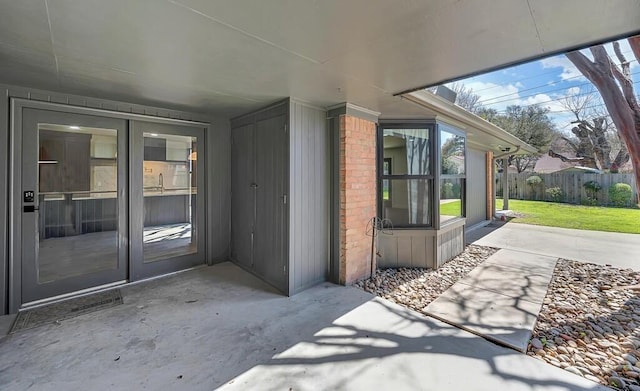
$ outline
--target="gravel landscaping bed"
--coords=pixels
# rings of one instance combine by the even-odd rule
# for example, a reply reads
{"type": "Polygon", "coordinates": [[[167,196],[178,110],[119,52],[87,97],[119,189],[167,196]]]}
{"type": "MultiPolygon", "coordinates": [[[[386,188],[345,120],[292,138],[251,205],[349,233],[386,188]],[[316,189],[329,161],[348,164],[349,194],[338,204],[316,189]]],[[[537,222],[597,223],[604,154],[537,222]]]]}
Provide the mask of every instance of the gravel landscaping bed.
{"type": "Polygon", "coordinates": [[[640,273],[629,269],[622,269],[561,259],[557,263],[553,278],[548,291],[527,353],[568,371],[602,384],[625,390],[640,391],[640,292],[637,285],[640,281],[640,273]]]}
{"type": "Polygon", "coordinates": [[[468,245],[464,252],[448,262],[437,270],[420,268],[379,269],[373,278],[361,281],[354,285],[376,295],[417,311],[422,311],[425,307],[456,282],[499,249],[474,245],[468,245]]]}
{"type": "MultiPolygon", "coordinates": [[[[527,354],[598,383],[622,390],[640,391],[640,272],[629,269],[618,269],[614,267],[560,259],[557,264],[528,349],[527,354]]],[[[473,245],[468,245],[464,252],[437,270],[418,268],[379,269],[374,277],[354,284],[359,288],[419,312],[450,287],[499,249],[473,245]]]]}

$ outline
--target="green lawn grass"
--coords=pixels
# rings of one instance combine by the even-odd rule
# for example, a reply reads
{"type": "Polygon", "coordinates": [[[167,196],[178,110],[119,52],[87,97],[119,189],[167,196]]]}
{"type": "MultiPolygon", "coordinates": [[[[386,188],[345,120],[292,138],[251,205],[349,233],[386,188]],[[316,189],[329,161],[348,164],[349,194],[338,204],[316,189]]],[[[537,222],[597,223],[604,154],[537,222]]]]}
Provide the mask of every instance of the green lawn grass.
{"type": "MultiPolygon", "coordinates": [[[[615,208],[577,205],[539,201],[509,200],[509,209],[523,216],[514,218],[510,221],[518,223],[587,230],[640,234],[640,209],[615,208]]],[[[496,202],[496,209],[501,211],[503,202],[500,198],[496,202]]]]}
{"type": "Polygon", "coordinates": [[[457,200],[452,202],[442,203],[440,205],[440,213],[441,215],[452,216],[460,216],[461,214],[461,200],[457,200]]]}

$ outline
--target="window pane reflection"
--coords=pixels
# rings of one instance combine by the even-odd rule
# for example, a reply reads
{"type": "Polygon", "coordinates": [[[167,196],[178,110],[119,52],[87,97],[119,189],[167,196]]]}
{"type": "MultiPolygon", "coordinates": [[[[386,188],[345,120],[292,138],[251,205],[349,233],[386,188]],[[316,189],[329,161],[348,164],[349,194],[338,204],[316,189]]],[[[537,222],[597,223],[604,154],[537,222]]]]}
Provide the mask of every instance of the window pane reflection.
{"type": "Polygon", "coordinates": [[[44,283],[117,268],[118,262],[117,141],[117,130],[53,124],[38,124],[39,151],[38,162],[38,231],[39,239],[38,262],[38,283],[44,283]]]}
{"type": "Polygon", "coordinates": [[[463,216],[462,209],[462,198],[464,190],[464,179],[460,178],[451,178],[447,179],[441,179],[440,184],[440,222],[442,223],[455,218],[463,216]]]}
{"type": "Polygon", "coordinates": [[[391,170],[388,175],[430,175],[430,154],[429,133],[429,129],[383,129],[384,160],[389,162],[391,170]]]}
{"type": "Polygon", "coordinates": [[[149,133],[144,133],[143,188],[144,202],[144,231],[143,242],[145,263],[157,261],[197,252],[196,217],[197,184],[196,180],[197,142],[196,137],[149,133]]]}
{"type": "Polygon", "coordinates": [[[456,175],[465,174],[465,138],[446,131],[440,131],[441,167],[441,175],[456,175]]]}

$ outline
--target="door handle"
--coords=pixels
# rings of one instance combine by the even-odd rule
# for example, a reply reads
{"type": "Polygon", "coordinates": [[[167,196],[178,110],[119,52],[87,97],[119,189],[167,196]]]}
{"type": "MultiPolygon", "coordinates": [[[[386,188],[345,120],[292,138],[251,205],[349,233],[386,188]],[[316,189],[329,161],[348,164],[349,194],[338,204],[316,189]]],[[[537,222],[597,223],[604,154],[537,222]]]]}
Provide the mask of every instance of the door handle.
{"type": "Polygon", "coordinates": [[[250,187],[256,189],[254,188],[258,188],[258,184],[254,183],[253,182],[250,186],[250,187]]]}

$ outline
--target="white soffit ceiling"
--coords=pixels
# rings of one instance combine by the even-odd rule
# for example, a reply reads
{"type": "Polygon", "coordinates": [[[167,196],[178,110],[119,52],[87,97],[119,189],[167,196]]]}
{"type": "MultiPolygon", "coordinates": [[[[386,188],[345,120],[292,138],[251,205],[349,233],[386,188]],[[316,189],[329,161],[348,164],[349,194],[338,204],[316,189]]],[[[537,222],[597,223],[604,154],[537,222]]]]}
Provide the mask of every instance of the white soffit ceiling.
{"type": "Polygon", "coordinates": [[[402,102],[394,94],[419,87],[434,84],[496,67],[635,32],[640,31],[640,2],[636,0],[452,0],[424,1],[354,0],[280,0],[167,0],[0,0],[0,82],[106,98],[152,104],[229,116],[238,115],[288,96],[293,96],[320,106],[327,106],[346,101],[393,116],[430,115],[419,107],[402,102]]]}

